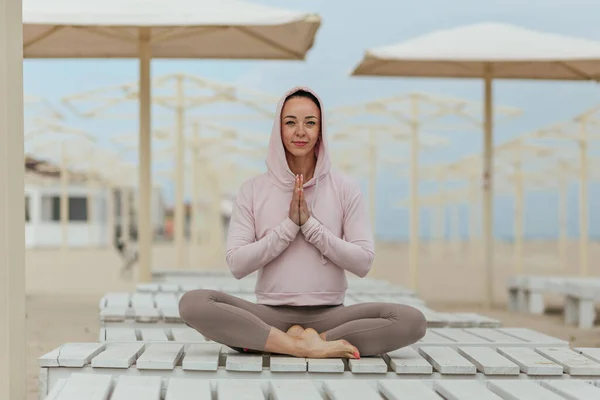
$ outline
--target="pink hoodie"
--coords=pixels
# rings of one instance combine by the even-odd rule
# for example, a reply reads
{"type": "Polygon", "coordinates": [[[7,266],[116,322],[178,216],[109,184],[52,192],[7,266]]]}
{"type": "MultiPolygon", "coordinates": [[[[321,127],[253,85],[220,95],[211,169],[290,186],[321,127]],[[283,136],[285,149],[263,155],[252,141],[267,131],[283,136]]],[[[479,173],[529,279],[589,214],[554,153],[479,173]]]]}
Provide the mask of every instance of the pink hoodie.
{"type": "Polygon", "coordinates": [[[270,305],[335,305],[343,303],[347,286],[345,270],[364,278],[370,270],[374,257],[374,242],[367,208],[358,183],[342,173],[331,169],[327,143],[325,117],[321,116],[322,134],[314,177],[304,184],[306,200],[312,215],[301,228],[288,217],[294,182],[294,176],[287,163],[281,138],[280,116],[285,97],[301,89],[316,95],[324,111],[321,100],[310,88],[296,87],[287,92],[278,104],[269,144],[267,159],[268,172],[244,182],[234,204],[228,235],[226,260],[233,275],[238,280],[258,270],[258,277],[255,290],[258,303],[270,305]]]}

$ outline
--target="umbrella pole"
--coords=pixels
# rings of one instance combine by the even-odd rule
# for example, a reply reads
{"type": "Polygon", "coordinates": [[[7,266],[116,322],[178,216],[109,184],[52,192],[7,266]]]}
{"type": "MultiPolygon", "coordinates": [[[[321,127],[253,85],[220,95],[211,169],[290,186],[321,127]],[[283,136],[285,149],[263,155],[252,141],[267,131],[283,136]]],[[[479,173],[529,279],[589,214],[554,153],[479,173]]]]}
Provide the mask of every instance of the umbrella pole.
{"type": "Polygon", "coordinates": [[[411,140],[410,195],[410,229],[409,252],[409,264],[411,288],[414,291],[418,291],[419,281],[419,254],[420,250],[419,235],[419,215],[420,211],[419,202],[419,153],[420,149],[419,126],[418,122],[419,114],[419,108],[418,99],[411,97],[411,113],[412,111],[411,125],[412,133],[411,140]]]}
{"type": "Polygon", "coordinates": [[[25,332],[26,328],[25,311],[25,248],[24,239],[25,233],[24,160],[22,64],[22,5],[20,0],[0,0],[0,85],[3,89],[0,93],[0,160],[0,361],[0,399],[24,400],[26,396],[26,353],[25,332]]]}
{"type": "Polygon", "coordinates": [[[185,162],[186,156],[184,147],[185,137],[184,126],[185,122],[184,109],[184,95],[183,80],[182,76],[177,76],[177,107],[176,111],[177,115],[176,122],[176,157],[175,161],[176,167],[175,189],[176,193],[175,200],[174,218],[175,240],[175,269],[183,269],[187,268],[184,245],[185,239],[185,227],[186,225],[184,177],[185,162]]]}
{"type": "Polygon", "coordinates": [[[151,53],[149,28],[140,28],[139,33],[139,115],[140,119],[139,124],[139,205],[138,228],[139,254],[139,272],[138,281],[143,282],[151,282],[151,256],[152,230],[150,206],[152,181],[151,176],[151,99],[150,66],[151,53]]]}
{"type": "Polygon", "coordinates": [[[580,193],[579,197],[580,205],[580,239],[580,275],[583,277],[587,276],[588,272],[588,243],[589,239],[588,224],[588,204],[589,200],[588,193],[588,161],[587,140],[586,117],[583,117],[580,122],[581,126],[581,136],[579,141],[580,153],[580,160],[581,164],[580,169],[580,193]]]}
{"type": "Polygon", "coordinates": [[[493,84],[492,79],[493,75],[492,66],[486,63],[484,77],[484,92],[485,97],[484,124],[483,175],[483,202],[482,206],[483,216],[483,226],[485,277],[486,303],[487,307],[491,307],[493,303],[493,268],[494,264],[493,247],[493,116],[492,112],[493,102],[493,84]]]}

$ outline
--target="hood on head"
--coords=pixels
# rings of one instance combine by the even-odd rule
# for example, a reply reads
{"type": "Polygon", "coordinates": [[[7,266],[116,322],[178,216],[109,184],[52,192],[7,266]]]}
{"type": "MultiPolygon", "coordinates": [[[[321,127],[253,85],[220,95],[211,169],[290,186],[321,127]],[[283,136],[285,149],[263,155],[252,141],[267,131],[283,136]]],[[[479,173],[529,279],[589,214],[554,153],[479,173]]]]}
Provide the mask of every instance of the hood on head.
{"type": "Polygon", "coordinates": [[[314,175],[312,179],[304,185],[309,186],[314,184],[319,180],[326,176],[330,169],[330,158],[327,144],[326,127],[323,104],[319,96],[311,88],[298,86],[287,91],[278,102],[270,139],[266,162],[269,176],[281,187],[293,190],[295,176],[290,169],[286,159],[284,146],[281,137],[281,115],[283,106],[287,97],[296,92],[302,90],[313,94],[318,100],[321,110],[321,139],[317,152],[318,156],[314,175]]]}

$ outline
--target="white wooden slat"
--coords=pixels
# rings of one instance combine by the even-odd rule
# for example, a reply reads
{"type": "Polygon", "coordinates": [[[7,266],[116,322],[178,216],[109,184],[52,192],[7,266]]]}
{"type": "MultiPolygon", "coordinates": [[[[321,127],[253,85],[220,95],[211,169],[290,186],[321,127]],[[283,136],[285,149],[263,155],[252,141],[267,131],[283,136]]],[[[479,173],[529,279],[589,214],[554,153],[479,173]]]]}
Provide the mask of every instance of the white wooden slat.
{"type": "Polygon", "coordinates": [[[163,328],[142,328],[139,330],[141,334],[141,338],[143,341],[154,342],[167,342],[168,338],[163,328]]]}
{"type": "Polygon", "coordinates": [[[388,353],[386,359],[388,359],[391,367],[397,374],[433,374],[433,368],[430,363],[426,360],[415,350],[409,347],[405,347],[388,353]]]}
{"type": "Polygon", "coordinates": [[[204,336],[194,329],[187,327],[182,328],[172,328],[171,330],[174,341],[181,342],[187,342],[185,343],[194,342],[206,342],[204,336]]]}
{"type": "Polygon", "coordinates": [[[392,380],[378,380],[378,390],[385,396],[386,400],[441,400],[442,398],[426,385],[420,382],[414,381],[392,380]]]}
{"type": "Polygon", "coordinates": [[[131,296],[130,293],[124,292],[110,292],[105,294],[106,302],[106,307],[126,308],[130,307],[130,300],[131,296]]]}
{"type": "Polygon", "coordinates": [[[446,343],[451,344],[456,342],[445,337],[439,335],[435,333],[429,329],[427,329],[425,334],[423,338],[420,339],[417,343],[421,344],[436,343],[446,343]]]}
{"type": "Polygon", "coordinates": [[[596,376],[600,375],[600,364],[569,348],[565,347],[551,347],[543,348],[536,348],[537,352],[556,363],[563,366],[565,372],[571,375],[592,375],[596,376]]]}
{"type": "Polygon", "coordinates": [[[160,290],[163,292],[168,292],[175,293],[180,291],[180,285],[176,283],[164,283],[160,285],[160,290]]]}
{"type": "Polygon", "coordinates": [[[538,353],[534,349],[523,347],[501,347],[497,348],[498,353],[499,353],[519,366],[521,371],[526,374],[532,376],[559,376],[563,374],[563,367],[549,360],[545,357],[538,353]]]}
{"type": "Polygon", "coordinates": [[[184,356],[182,363],[182,369],[186,370],[209,371],[217,371],[222,345],[217,343],[203,343],[201,344],[193,344],[189,346],[184,356]]]}
{"type": "Polygon", "coordinates": [[[218,382],[218,394],[217,398],[220,400],[266,400],[259,382],[246,380],[236,380],[230,379],[228,380],[218,382]]]}
{"type": "Polygon", "coordinates": [[[324,389],[330,400],[381,400],[381,397],[374,388],[365,381],[361,380],[326,380],[324,383],[324,389]]]}
{"type": "Polygon", "coordinates": [[[180,344],[170,343],[153,343],[147,345],[143,354],[138,359],[136,364],[138,369],[167,370],[172,370],[175,366],[183,353],[184,346],[180,344]]]}
{"type": "Polygon", "coordinates": [[[443,374],[456,374],[465,375],[476,374],[476,366],[470,362],[453,349],[449,347],[439,347],[427,346],[419,348],[419,352],[434,368],[434,369],[443,374]]]}
{"type": "Polygon", "coordinates": [[[460,317],[465,318],[476,323],[476,326],[483,327],[498,327],[502,325],[502,321],[495,319],[489,317],[474,313],[456,313],[454,314],[460,317]]]}
{"type": "Polygon", "coordinates": [[[448,326],[457,328],[459,327],[463,327],[476,326],[475,321],[472,319],[467,317],[463,317],[455,313],[447,312],[438,312],[438,316],[446,320],[448,326]]]}
{"type": "Polygon", "coordinates": [[[330,373],[343,373],[345,368],[344,362],[340,359],[333,358],[321,359],[314,359],[311,358],[307,359],[309,372],[330,373]]]}
{"type": "Polygon", "coordinates": [[[48,394],[48,396],[43,400],[57,400],[60,393],[64,387],[68,379],[69,378],[64,378],[66,379],[59,379],[48,394]]]}
{"type": "Polygon", "coordinates": [[[160,309],[160,312],[166,322],[182,322],[181,318],[179,314],[179,310],[178,307],[164,307],[160,309]]]}
{"type": "Polygon", "coordinates": [[[496,394],[506,400],[526,400],[530,399],[549,400],[566,400],[563,398],[543,387],[537,382],[529,380],[504,380],[501,382],[489,381],[488,385],[488,389],[496,394]]]}
{"type": "Polygon", "coordinates": [[[173,378],[169,380],[166,390],[165,400],[212,400],[212,394],[210,380],[189,379],[173,378]]]}
{"type": "Polygon", "coordinates": [[[270,391],[272,395],[272,400],[322,400],[322,397],[311,381],[299,380],[285,380],[271,380],[269,383],[270,391]]]}
{"type": "Polygon", "coordinates": [[[600,347],[598,348],[577,348],[574,350],[585,356],[597,362],[600,362],[600,347]]]}
{"type": "Polygon", "coordinates": [[[127,317],[129,308],[127,307],[114,307],[106,307],[101,310],[99,316],[101,321],[112,322],[120,322],[124,321],[127,317]]]}
{"type": "Polygon", "coordinates": [[[271,372],[305,372],[307,369],[307,362],[305,358],[290,357],[284,356],[275,355],[270,357],[270,368],[269,368],[271,372]]]}
{"type": "Polygon", "coordinates": [[[88,364],[90,360],[105,349],[105,344],[97,343],[66,343],[39,358],[38,362],[40,367],[82,367],[88,364]]]}
{"type": "Polygon", "coordinates": [[[262,355],[246,354],[240,354],[236,355],[227,355],[225,369],[231,371],[239,371],[258,372],[262,371],[263,359],[262,355]]]}
{"type": "Polygon", "coordinates": [[[160,318],[160,314],[157,308],[139,307],[135,307],[133,310],[134,317],[136,321],[141,322],[157,322],[160,318]]]}
{"type": "Polygon", "coordinates": [[[388,366],[385,362],[381,357],[364,357],[360,359],[349,359],[349,366],[352,373],[360,374],[361,373],[374,373],[383,374],[388,371],[388,366]]]}
{"type": "Polygon", "coordinates": [[[447,338],[455,342],[470,343],[491,343],[491,342],[478,336],[472,334],[461,329],[455,328],[429,328],[431,332],[443,337],[447,338]]]}
{"type": "Polygon", "coordinates": [[[144,343],[112,343],[106,345],[106,350],[94,357],[91,361],[91,366],[97,368],[129,368],[136,360],[144,349],[144,343]]]}
{"type": "Polygon", "coordinates": [[[134,328],[120,327],[109,327],[105,329],[105,341],[110,342],[133,342],[137,341],[136,333],[134,328]]]}
{"type": "Polygon", "coordinates": [[[458,347],[458,352],[477,367],[478,370],[486,375],[519,375],[520,371],[519,366],[501,355],[493,349],[485,347],[458,347]]]}
{"type": "Polygon", "coordinates": [[[162,381],[161,377],[155,376],[131,376],[121,375],[118,379],[113,393],[110,400],[161,400],[161,391],[162,381]]]}
{"type": "Polygon", "coordinates": [[[536,331],[531,329],[525,328],[497,328],[496,330],[498,331],[531,343],[542,345],[546,345],[550,344],[555,345],[558,343],[568,344],[569,342],[536,331]]]}
{"type": "Polygon", "coordinates": [[[181,283],[180,285],[180,289],[183,293],[194,290],[200,289],[200,285],[196,283],[181,283]]]}
{"type": "Polygon", "coordinates": [[[541,385],[569,400],[592,400],[600,399],[600,388],[584,381],[571,379],[562,380],[542,381],[541,385]]]}
{"type": "Polygon", "coordinates": [[[155,308],[155,305],[153,295],[149,293],[142,293],[136,292],[131,295],[131,304],[132,308],[155,308]]]}
{"type": "Polygon", "coordinates": [[[166,293],[160,292],[155,295],[156,308],[163,309],[167,308],[170,309],[178,309],[178,302],[175,293],[166,293]]]}
{"type": "Polygon", "coordinates": [[[108,400],[110,391],[112,387],[112,375],[96,375],[92,374],[72,373],[69,377],[64,386],[56,398],[56,400],[108,400]]]}
{"type": "Polygon", "coordinates": [[[141,292],[154,293],[159,291],[161,286],[157,283],[140,283],[136,285],[136,290],[137,292],[141,292]]]}
{"type": "Polygon", "coordinates": [[[485,384],[478,380],[440,380],[434,382],[434,389],[447,400],[501,400],[503,399],[488,389],[485,384]]]}
{"type": "Polygon", "coordinates": [[[467,332],[485,339],[491,342],[500,343],[527,343],[527,341],[518,338],[504,333],[497,329],[491,328],[465,328],[464,330],[467,332]]]}

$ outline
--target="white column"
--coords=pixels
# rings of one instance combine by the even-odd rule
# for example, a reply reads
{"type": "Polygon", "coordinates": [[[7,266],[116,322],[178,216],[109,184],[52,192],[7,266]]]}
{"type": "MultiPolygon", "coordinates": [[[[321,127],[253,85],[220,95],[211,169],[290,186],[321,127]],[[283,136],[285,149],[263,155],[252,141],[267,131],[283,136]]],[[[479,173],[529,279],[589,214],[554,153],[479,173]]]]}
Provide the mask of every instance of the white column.
{"type": "Polygon", "coordinates": [[[0,399],[26,400],[25,339],[25,280],[24,239],[25,235],[24,200],[24,149],[23,126],[22,33],[22,0],[0,0],[0,361],[0,399]]]}

